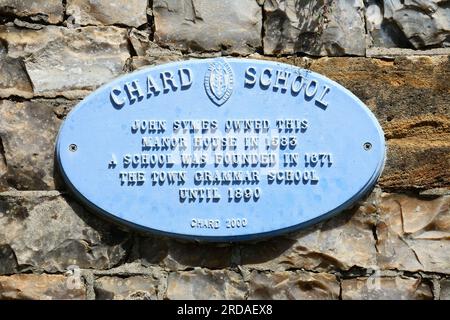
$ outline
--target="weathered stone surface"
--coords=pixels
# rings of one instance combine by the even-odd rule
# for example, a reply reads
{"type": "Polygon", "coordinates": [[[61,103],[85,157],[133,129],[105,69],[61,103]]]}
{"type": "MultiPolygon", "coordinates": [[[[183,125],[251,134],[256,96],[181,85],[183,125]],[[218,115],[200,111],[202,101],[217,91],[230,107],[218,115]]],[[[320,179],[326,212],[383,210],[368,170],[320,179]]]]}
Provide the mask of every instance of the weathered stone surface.
{"type": "Polygon", "coordinates": [[[165,63],[180,61],[187,58],[178,50],[171,50],[161,47],[157,44],[149,39],[149,33],[135,29],[132,29],[129,34],[129,39],[134,51],[137,56],[132,57],[130,66],[130,70],[133,71],[140,68],[149,66],[153,66],[165,63]]]}
{"type": "Polygon", "coordinates": [[[8,274],[12,274],[18,271],[18,266],[17,261],[15,257],[14,252],[8,244],[2,244],[4,245],[0,245],[0,275],[8,274]]]}
{"type": "Polygon", "coordinates": [[[302,268],[307,270],[326,271],[338,269],[347,270],[355,266],[367,268],[376,265],[376,255],[375,240],[373,235],[376,207],[371,203],[375,200],[370,200],[355,210],[345,212],[331,219],[299,232],[275,238],[251,245],[241,245],[241,263],[249,269],[280,271],[293,268],[302,268]]]}
{"type": "Polygon", "coordinates": [[[450,300],[450,281],[449,279],[445,279],[440,281],[440,300],[450,300]]]}
{"type": "Polygon", "coordinates": [[[96,299],[101,300],[157,300],[158,281],[150,277],[138,276],[133,277],[122,278],[114,277],[102,277],[95,280],[94,287],[96,295],[96,299]]]}
{"type": "Polygon", "coordinates": [[[423,50],[418,50],[406,48],[393,48],[375,47],[371,47],[366,49],[366,56],[369,57],[387,59],[392,59],[399,56],[439,56],[450,55],[450,48],[435,48],[423,50]]]}
{"type": "MultiPolygon", "coordinates": [[[[81,98],[97,87],[121,74],[126,61],[129,57],[126,30],[114,27],[89,27],[73,29],[52,26],[48,26],[40,30],[32,30],[1,26],[0,31],[0,42],[6,43],[8,49],[7,57],[23,59],[27,73],[33,86],[34,95],[46,97],[64,96],[68,98],[81,98]]],[[[20,96],[22,91],[27,91],[25,97],[29,96],[27,90],[21,88],[15,92],[9,84],[9,94],[20,96]]],[[[21,86],[26,88],[25,83],[21,86]]]]}
{"type": "Polygon", "coordinates": [[[131,253],[129,258],[129,262],[139,263],[144,266],[160,265],[165,258],[167,257],[168,253],[168,244],[170,241],[169,239],[147,236],[137,236],[133,241],[131,253]]]}
{"type": "Polygon", "coordinates": [[[44,22],[54,24],[62,22],[64,13],[63,0],[57,0],[34,1],[26,0],[0,0],[0,15],[11,15],[28,18],[33,21],[40,22],[44,22]]]}
{"type": "Polygon", "coordinates": [[[376,231],[378,239],[377,243],[378,265],[384,269],[394,269],[412,271],[422,270],[431,272],[450,273],[450,231],[450,196],[445,196],[433,199],[421,199],[404,195],[388,194],[382,194],[378,210],[380,215],[376,231]]]}
{"type": "Polygon", "coordinates": [[[363,13],[363,0],[349,0],[339,1],[321,0],[317,1],[277,0],[265,0],[264,5],[265,18],[264,25],[265,34],[263,41],[265,54],[290,54],[300,52],[318,56],[323,55],[337,56],[342,55],[365,55],[365,31],[363,13]]]}
{"type": "Polygon", "coordinates": [[[235,1],[231,0],[217,1],[213,2],[206,0],[153,0],[153,7],[155,22],[155,39],[158,44],[185,51],[223,51],[227,53],[249,54],[261,47],[261,40],[262,12],[256,1],[252,0],[235,1]]]}
{"type": "MultiPolygon", "coordinates": [[[[386,189],[400,189],[412,188],[423,189],[434,188],[442,186],[449,186],[450,182],[450,172],[444,168],[450,168],[450,145],[449,134],[443,134],[439,139],[435,136],[431,136],[428,140],[426,135],[422,137],[412,138],[394,139],[387,142],[388,152],[388,158],[383,175],[379,180],[379,184],[386,189]]],[[[423,125],[433,127],[436,122],[423,125]]]]}
{"type": "Polygon", "coordinates": [[[269,300],[284,300],[289,299],[296,300],[315,299],[313,300],[335,299],[339,298],[340,287],[339,283],[334,275],[322,273],[296,272],[277,272],[273,273],[269,272],[264,273],[253,271],[248,279],[249,285],[249,294],[248,299],[269,300]]]}
{"type": "Polygon", "coordinates": [[[173,300],[188,299],[214,300],[219,299],[231,299],[235,300],[240,299],[244,299],[247,291],[246,285],[238,274],[232,271],[225,270],[211,271],[203,269],[198,269],[193,271],[173,273],[169,273],[166,298],[173,300]]]}
{"type": "Polygon", "coordinates": [[[49,101],[41,100],[21,102],[14,102],[6,100],[0,100],[0,138],[3,147],[4,161],[6,170],[2,170],[2,174],[0,177],[0,190],[4,190],[11,187],[21,190],[43,190],[55,188],[54,174],[54,145],[61,121],[55,113],[61,107],[70,107],[72,103],[66,100],[61,100],[49,101]]]}
{"type": "Polygon", "coordinates": [[[419,279],[404,277],[360,277],[362,278],[350,279],[346,279],[342,280],[342,299],[347,300],[414,300],[433,299],[433,295],[430,286],[419,279]]]}
{"type": "Polygon", "coordinates": [[[32,85],[29,79],[25,70],[25,66],[22,58],[11,58],[6,55],[6,47],[3,51],[1,42],[0,40],[0,98],[8,97],[16,95],[21,96],[27,98],[31,98],[33,95],[33,90],[32,85]]]}
{"type": "Polygon", "coordinates": [[[121,0],[117,1],[103,0],[67,0],[66,14],[73,17],[73,23],[81,25],[121,25],[139,27],[147,22],[146,10],[148,0],[121,0]]]}
{"type": "MultiPolygon", "coordinates": [[[[7,245],[13,250],[19,266],[22,270],[28,269],[48,272],[65,271],[70,265],[75,265],[81,268],[95,268],[100,269],[111,268],[124,259],[129,247],[129,235],[107,222],[83,210],[79,204],[66,197],[61,196],[58,192],[40,192],[6,192],[0,193],[0,228],[9,232],[0,232],[0,245],[7,245]]],[[[4,262],[0,261],[0,265],[4,262]]]]}
{"type": "Polygon", "coordinates": [[[171,241],[169,246],[167,258],[163,262],[165,267],[171,270],[177,270],[195,267],[203,267],[211,269],[217,269],[230,267],[232,262],[233,246],[229,245],[223,245],[221,246],[213,244],[200,244],[189,242],[184,243],[177,241],[171,241]]]}
{"type": "Polygon", "coordinates": [[[190,268],[200,267],[212,269],[217,269],[230,267],[232,263],[233,248],[237,246],[203,243],[183,242],[176,240],[159,237],[150,237],[138,236],[133,243],[133,249],[129,259],[132,262],[138,262],[145,266],[159,265],[171,271],[184,270],[190,268]]]}
{"type": "Polygon", "coordinates": [[[68,284],[68,279],[64,276],[58,275],[19,274],[21,275],[4,276],[0,276],[0,299],[14,299],[51,300],[55,299],[59,300],[74,299],[80,300],[82,299],[86,299],[86,290],[85,285],[81,282],[78,287],[73,287],[68,284]]]}
{"type": "Polygon", "coordinates": [[[379,47],[412,47],[416,49],[431,47],[449,46],[450,30],[450,9],[448,6],[448,1],[436,0],[408,0],[404,1],[396,0],[386,0],[382,1],[372,0],[367,1],[366,15],[367,29],[371,36],[373,45],[379,47]]]}

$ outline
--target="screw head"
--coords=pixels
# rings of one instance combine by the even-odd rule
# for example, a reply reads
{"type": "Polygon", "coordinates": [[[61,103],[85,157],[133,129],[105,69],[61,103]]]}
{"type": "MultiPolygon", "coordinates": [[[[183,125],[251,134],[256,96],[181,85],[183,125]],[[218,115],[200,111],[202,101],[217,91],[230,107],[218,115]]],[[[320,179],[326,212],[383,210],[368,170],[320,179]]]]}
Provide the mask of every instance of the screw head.
{"type": "Polygon", "coordinates": [[[77,145],[75,144],[70,144],[69,147],[69,151],[73,152],[77,151],[77,145]]]}
{"type": "Polygon", "coordinates": [[[363,146],[364,150],[368,151],[369,150],[372,148],[372,144],[369,142],[367,142],[363,144],[363,146]]]}

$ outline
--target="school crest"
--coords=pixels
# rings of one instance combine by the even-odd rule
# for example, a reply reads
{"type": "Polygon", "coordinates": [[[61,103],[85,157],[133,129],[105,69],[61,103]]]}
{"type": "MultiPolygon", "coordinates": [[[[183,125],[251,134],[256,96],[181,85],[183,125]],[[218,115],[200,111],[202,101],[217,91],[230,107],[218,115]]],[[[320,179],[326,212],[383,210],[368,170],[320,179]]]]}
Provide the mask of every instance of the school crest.
{"type": "Polygon", "coordinates": [[[227,62],[223,61],[215,61],[210,64],[207,72],[205,76],[205,82],[204,80],[205,89],[209,97],[216,105],[220,106],[228,100],[231,95],[233,90],[234,78],[233,73],[231,67],[227,62]]]}

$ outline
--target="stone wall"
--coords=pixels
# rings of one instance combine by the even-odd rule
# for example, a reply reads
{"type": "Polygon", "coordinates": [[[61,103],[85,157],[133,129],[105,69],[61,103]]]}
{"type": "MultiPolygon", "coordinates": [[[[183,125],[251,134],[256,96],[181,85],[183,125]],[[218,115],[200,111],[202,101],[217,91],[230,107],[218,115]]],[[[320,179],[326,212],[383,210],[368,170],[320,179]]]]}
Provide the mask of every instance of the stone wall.
{"type": "Polygon", "coordinates": [[[53,299],[176,299],[180,298],[269,299],[450,299],[450,27],[450,1],[444,0],[315,0],[152,0],[0,0],[0,298],[53,299]],[[102,84],[122,74],[144,66],[173,61],[228,55],[280,61],[322,73],[353,91],[375,114],[384,128],[388,147],[386,168],[378,184],[369,196],[342,214],[304,230],[255,243],[211,244],[183,242],[122,229],[88,212],[73,199],[54,170],[54,146],[56,134],[66,114],[84,97],[102,84]]]}

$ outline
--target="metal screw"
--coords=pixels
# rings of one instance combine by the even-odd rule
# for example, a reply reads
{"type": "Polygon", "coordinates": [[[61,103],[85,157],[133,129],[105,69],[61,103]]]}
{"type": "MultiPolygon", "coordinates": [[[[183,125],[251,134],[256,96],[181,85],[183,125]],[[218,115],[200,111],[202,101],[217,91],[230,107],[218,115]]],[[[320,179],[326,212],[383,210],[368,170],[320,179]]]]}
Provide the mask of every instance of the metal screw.
{"type": "Polygon", "coordinates": [[[73,152],[77,151],[77,145],[75,144],[70,144],[69,147],[69,151],[73,152]]]}
{"type": "Polygon", "coordinates": [[[372,144],[369,142],[367,142],[363,144],[363,146],[364,150],[368,151],[369,150],[372,148],[372,144]]]}

